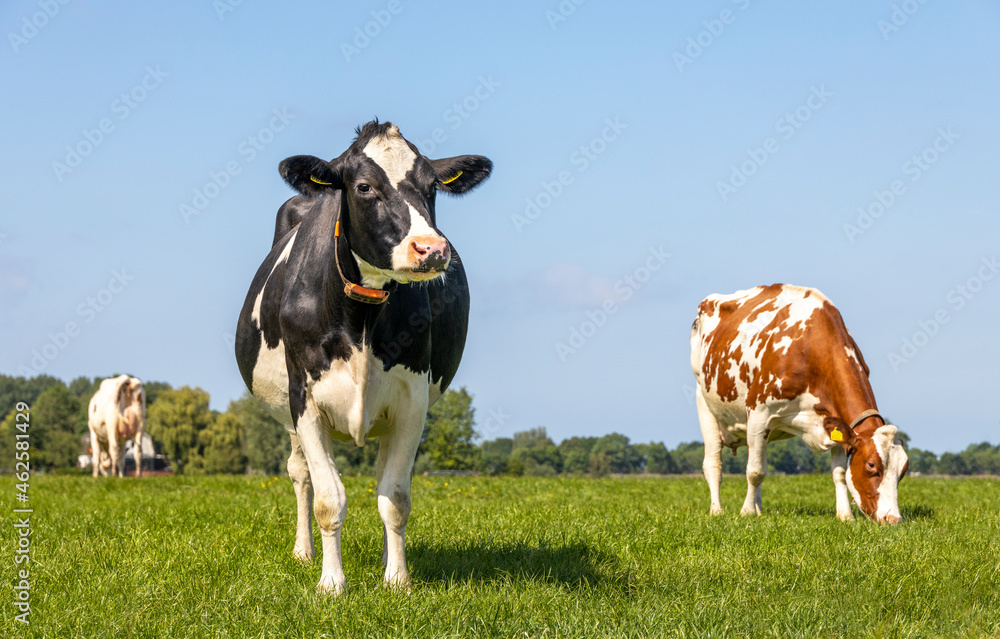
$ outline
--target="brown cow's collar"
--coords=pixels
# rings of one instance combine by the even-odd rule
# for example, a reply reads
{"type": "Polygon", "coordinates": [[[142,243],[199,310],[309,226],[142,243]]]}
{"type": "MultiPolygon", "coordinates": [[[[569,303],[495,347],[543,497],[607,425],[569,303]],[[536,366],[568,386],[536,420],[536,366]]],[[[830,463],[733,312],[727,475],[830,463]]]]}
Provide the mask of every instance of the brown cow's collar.
{"type": "Polygon", "coordinates": [[[862,422],[871,417],[876,416],[880,418],[885,423],[886,421],[876,409],[870,409],[863,412],[851,423],[850,428],[853,432],[862,422]]]}
{"type": "Polygon", "coordinates": [[[335,227],[334,248],[335,262],[338,272],[344,284],[344,292],[350,299],[361,302],[371,304],[382,304],[387,300],[390,292],[389,290],[374,289],[350,282],[344,274],[339,261],[339,248],[338,243],[340,235],[340,216],[338,211],[335,227]]]}

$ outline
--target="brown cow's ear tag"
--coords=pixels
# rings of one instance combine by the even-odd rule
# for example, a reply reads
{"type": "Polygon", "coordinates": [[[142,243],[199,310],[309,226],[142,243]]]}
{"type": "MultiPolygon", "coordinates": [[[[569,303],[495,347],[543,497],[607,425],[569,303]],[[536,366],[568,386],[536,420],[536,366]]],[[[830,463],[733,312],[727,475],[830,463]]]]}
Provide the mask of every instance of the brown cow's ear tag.
{"type": "Polygon", "coordinates": [[[844,434],[838,429],[840,428],[836,428],[831,431],[830,436],[831,440],[838,442],[844,442],[844,434]]]}
{"type": "Polygon", "coordinates": [[[333,184],[329,182],[325,182],[318,179],[314,176],[310,175],[310,180],[315,183],[321,185],[331,185],[333,184]]]}

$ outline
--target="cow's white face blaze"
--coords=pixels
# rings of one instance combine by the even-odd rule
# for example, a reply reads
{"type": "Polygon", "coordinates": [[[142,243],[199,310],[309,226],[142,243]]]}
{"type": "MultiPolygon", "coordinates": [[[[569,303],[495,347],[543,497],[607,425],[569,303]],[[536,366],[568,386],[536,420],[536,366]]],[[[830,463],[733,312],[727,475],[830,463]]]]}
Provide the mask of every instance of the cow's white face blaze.
{"type": "Polygon", "coordinates": [[[898,432],[897,426],[884,425],[875,430],[871,438],[859,438],[856,449],[849,461],[846,478],[847,485],[855,501],[864,513],[872,519],[881,523],[899,523],[901,519],[898,503],[898,486],[908,467],[908,456],[900,441],[896,439],[898,432]]]}
{"type": "Polygon", "coordinates": [[[438,276],[445,271],[450,263],[450,251],[447,239],[430,223],[437,183],[432,183],[421,203],[421,188],[409,189],[419,183],[416,174],[407,184],[407,179],[418,163],[427,161],[414,152],[395,126],[391,126],[383,136],[372,137],[361,152],[373,161],[386,175],[388,186],[402,196],[404,201],[400,205],[399,217],[408,222],[405,236],[391,248],[390,269],[372,269],[370,264],[365,263],[365,275],[376,272],[383,277],[403,282],[413,280],[428,280],[438,276]],[[423,211],[414,206],[414,200],[423,211]],[[416,192],[415,198],[408,190],[416,192]]]}
{"type": "Polygon", "coordinates": [[[288,183],[306,196],[337,192],[342,194],[341,232],[354,255],[365,287],[380,288],[391,280],[402,283],[433,279],[443,274],[451,264],[452,252],[448,239],[435,227],[435,198],[438,190],[458,195],[469,191],[489,176],[492,166],[489,160],[480,156],[464,156],[434,160],[425,157],[390,123],[370,123],[358,130],[358,137],[345,153],[329,162],[310,156],[296,156],[283,161],[279,170],[288,183]]]}

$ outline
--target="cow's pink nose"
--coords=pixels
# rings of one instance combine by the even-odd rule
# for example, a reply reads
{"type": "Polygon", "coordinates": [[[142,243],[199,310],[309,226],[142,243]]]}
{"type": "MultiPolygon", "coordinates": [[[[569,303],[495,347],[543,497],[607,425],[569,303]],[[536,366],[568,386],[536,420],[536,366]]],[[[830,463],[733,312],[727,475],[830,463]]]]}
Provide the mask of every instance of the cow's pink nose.
{"type": "Polygon", "coordinates": [[[901,517],[896,516],[891,514],[885,516],[881,521],[882,523],[891,524],[897,524],[901,522],[901,517]]]}
{"type": "Polygon", "coordinates": [[[414,238],[410,244],[411,258],[425,269],[432,270],[443,269],[448,263],[450,256],[450,249],[447,240],[439,237],[425,236],[414,238]]]}

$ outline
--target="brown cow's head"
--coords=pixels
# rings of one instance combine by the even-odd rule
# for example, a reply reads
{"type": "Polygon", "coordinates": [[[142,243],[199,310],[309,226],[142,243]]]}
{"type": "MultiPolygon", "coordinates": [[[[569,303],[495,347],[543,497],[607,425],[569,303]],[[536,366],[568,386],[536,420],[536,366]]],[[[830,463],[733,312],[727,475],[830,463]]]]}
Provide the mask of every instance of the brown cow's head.
{"type": "Polygon", "coordinates": [[[870,518],[881,523],[899,523],[901,519],[898,503],[898,485],[908,469],[908,457],[901,441],[897,439],[898,431],[896,426],[885,424],[867,434],[852,432],[845,426],[835,429],[844,435],[841,442],[848,454],[848,465],[846,473],[847,486],[861,510],[870,518]]]}

